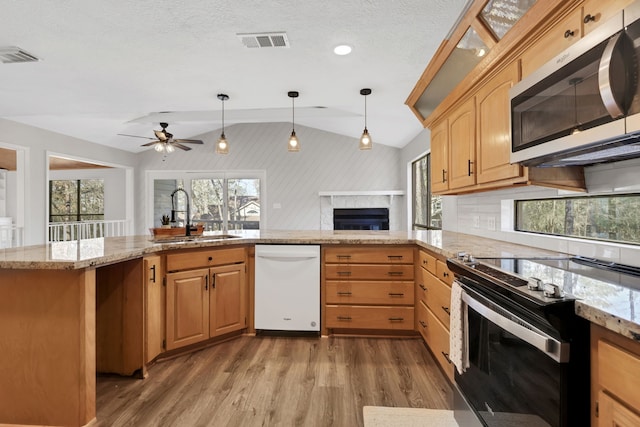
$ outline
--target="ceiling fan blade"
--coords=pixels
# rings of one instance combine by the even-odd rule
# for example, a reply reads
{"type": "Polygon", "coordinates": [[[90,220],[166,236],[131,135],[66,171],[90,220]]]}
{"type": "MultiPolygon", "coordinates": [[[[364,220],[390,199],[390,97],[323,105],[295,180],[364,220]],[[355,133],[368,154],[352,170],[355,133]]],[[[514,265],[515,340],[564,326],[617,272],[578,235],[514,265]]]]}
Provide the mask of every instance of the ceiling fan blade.
{"type": "Polygon", "coordinates": [[[176,143],[175,140],[174,141],[171,145],[175,147],[179,148],[185,151],[187,151],[191,150],[191,147],[185,146],[179,143],[176,143]]]}
{"type": "Polygon", "coordinates": [[[116,135],[123,136],[139,138],[148,139],[153,140],[154,138],[139,136],[135,135],[123,134],[118,134],[116,135]]]}
{"type": "Polygon", "coordinates": [[[156,144],[162,142],[158,140],[154,140],[154,141],[144,144],[140,145],[144,147],[148,146],[152,146],[156,144]]]}
{"type": "Polygon", "coordinates": [[[179,143],[184,143],[199,144],[203,144],[203,142],[202,140],[184,139],[175,139],[172,141],[179,143]]]}
{"type": "Polygon", "coordinates": [[[159,140],[161,141],[165,141],[167,140],[167,136],[165,135],[164,131],[160,131],[154,130],[154,133],[159,140]]]}

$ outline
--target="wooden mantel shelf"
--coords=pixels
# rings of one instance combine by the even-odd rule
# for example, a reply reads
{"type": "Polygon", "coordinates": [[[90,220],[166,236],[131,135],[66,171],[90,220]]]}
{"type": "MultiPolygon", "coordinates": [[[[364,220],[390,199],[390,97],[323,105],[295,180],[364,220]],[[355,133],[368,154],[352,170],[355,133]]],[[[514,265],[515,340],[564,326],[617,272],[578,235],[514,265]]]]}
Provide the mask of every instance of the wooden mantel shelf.
{"type": "Polygon", "coordinates": [[[393,201],[393,196],[404,196],[405,192],[401,190],[374,190],[370,191],[320,191],[319,194],[320,197],[331,197],[331,205],[333,205],[333,201],[334,197],[342,197],[365,196],[389,196],[389,205],[391,205],[393,201]]]}

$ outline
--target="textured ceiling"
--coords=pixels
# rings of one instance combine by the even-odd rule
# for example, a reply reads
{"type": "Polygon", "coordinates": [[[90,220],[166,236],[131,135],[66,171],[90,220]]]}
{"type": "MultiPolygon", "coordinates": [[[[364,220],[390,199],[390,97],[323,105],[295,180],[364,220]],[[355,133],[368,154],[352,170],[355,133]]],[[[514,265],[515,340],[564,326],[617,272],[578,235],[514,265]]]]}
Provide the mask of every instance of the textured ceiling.
{"type": "Polygon", "coordinates": [[[229,0],[109,0],[0,0],[0,46],[18,46],[42,59],[36,63],[0,64],[0,117],[133,152],[141,151],[143,140],[118,136],[118,132],[152,137],[159,121],[167,121],[176,138],[188,138],[221,128],[221,105],[215,94],[223,92],[231,97],[225,104],[225,125],[246,122],[290,122],[291,101],[286,91],[297,90],[301,95],[296,100],[296,123],[357,138],[364,127],[364,101],[358,90],[367,86],[374,91],[367,98],[367,123],[374,142],[402,148],[423,129],[404,102],[417,80],[464,7],[465,0],[391,0],[293,1],[275,0],[256,2],[229,0]],[[291,48],[246,49],[236,33],[286,31],[291,48]],[[354,47],[351,55],[340,57],[331,52],[336,45],[345,43],[354,47]]]}

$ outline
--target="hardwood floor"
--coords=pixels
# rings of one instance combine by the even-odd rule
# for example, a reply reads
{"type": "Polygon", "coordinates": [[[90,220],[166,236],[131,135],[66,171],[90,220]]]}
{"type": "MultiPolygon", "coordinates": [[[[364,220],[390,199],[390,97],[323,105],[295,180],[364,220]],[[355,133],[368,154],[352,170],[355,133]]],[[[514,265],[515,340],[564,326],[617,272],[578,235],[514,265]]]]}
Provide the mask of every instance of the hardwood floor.
{"type": "Polygon", "coordinates": [[[363,426],[362,407],[367,405],[448,409],[452,408],[452,392],[450,386],[421,340],[413,339],[264,337],[243,336],[235,340],[176,358],[159,362],[150,368],[148,378],[143,380],[118,377],[97,377],[97,426],[363,426]]]}

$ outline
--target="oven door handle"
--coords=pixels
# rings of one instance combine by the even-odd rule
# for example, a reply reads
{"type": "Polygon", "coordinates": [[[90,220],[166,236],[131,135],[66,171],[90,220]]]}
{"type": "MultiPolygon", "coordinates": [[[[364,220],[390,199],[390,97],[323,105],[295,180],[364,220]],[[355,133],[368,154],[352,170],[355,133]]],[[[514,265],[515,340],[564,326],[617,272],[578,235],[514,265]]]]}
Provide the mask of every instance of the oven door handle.
{"type": "Polygon", "coordinates": [[[488,307],[472,297],[467,292],[462,292],[462,299],[468,306],[472,308],[482,316],[506,331],[528,343],[558,362],[567,362],[569,358],[569,347],[567,343],[562,343],[554,338],[544,334],[540,331],[533,330],[518,323],[492,310],[488,307]]]}

